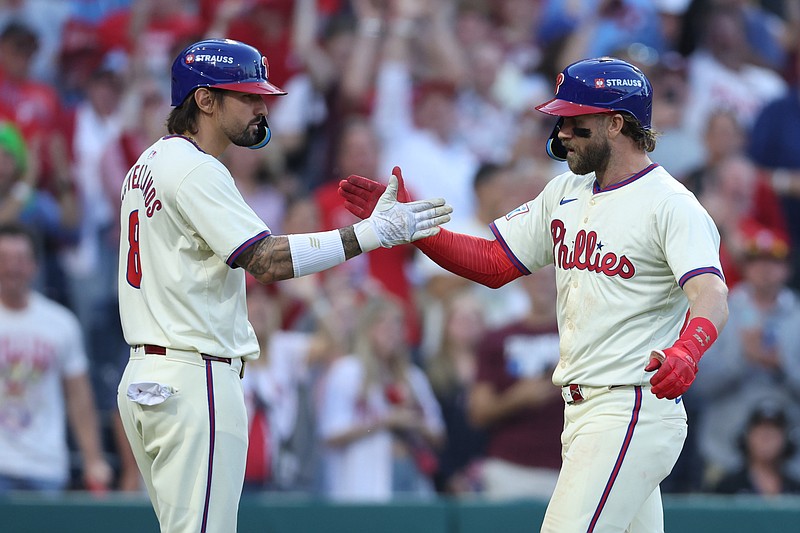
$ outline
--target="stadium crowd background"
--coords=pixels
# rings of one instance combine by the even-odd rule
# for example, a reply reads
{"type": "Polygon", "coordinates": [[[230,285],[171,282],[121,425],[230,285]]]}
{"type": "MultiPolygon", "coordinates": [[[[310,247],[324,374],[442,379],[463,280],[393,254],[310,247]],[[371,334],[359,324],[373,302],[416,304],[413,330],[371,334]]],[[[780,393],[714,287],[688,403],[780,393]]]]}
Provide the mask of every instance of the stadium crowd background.
{"type": "MultiPolygon", "coordinates": [[[[393,166],[400,165],[413,197],[443,196],[455,207],[451,228],[486,236],[489,223],[531,198],[566,167],[549,159],[543,148],[554,121],[532,108],[550,97],[557,72],[574,60],[604,55],[620,56],[642,68],[654,85],[654,128],[661,133],[653,158],[696,194],[721,229],[723,266],[730,289],[730,321],[685,399],[691,432],[679,464],[663,486],[665,492],[754,492],[768,494],[800,491],[800,456],[793,451],[800,436],[800,121],[800,4],[789,0],[1,0],[0,5],[0,223],[22,221],[38,235],[40,269],[35,288],[74,312],[81,326],[105,456],[115,475],[106,490],[141,491],[142,487],[116,420],[116,387],[128,352],[118,324],[116,292],[119,187],[139,153],[165,132],[172,59],[185,45],[205,37],[227,37],[253,44],[269,58],[269,79],[289,93],[268,101],[273,138],[266,151],[230,147],[223,156],[246,200],[277,234],[326,230],[355,222],[336,194],[338,181],[352,173],[386,181],[393,166]]],[[[552,270],[492,292],[445,272],[409,246],[375,251],[323,274],[264,287],[248,283],[250,317],[262,343],[262,360],[249,366],[243,380],[254,429],[246,485],[248,491],[293,491],[349,499],[389,499],[401,493],[429,497],[481,493],[494,497],[530,494],[545,497],[557,470],[561,399],[548,374],[558,360],[552,270]],[[353,359],[366,368],[364,379],[353,378],[353,359]]],[[[36,390],[35,373],[20,385],[19,362],[0,341],[0,414],[11,405],[10,395],[36,390]]],[[[71,435],[69,491],[87,489],[76,439],[71,435]]],[[[19,431],[2,415],[0,433],[19,431]]]]}

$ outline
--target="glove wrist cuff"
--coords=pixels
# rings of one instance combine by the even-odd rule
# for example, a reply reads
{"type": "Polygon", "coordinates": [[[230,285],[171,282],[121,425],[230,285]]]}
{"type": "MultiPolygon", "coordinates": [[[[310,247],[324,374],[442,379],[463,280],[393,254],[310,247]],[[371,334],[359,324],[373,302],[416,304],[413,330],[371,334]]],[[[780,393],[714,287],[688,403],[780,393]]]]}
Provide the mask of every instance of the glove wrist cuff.
{"type": "Polygon", "coordinates": [[[718,336],[717,329],[711,321],[703,317],[694,317],[688,323],[686,327],[676,343],[684,346],[697,363],[705,352],[716,340],[718,336]]]}
{"type": "Polygon", "coordinates": [[[363,254],[381,247],[382,244],[373,222],[369,219],[365,219],[358,222],[353,226],[356,237],[363,254]]]}

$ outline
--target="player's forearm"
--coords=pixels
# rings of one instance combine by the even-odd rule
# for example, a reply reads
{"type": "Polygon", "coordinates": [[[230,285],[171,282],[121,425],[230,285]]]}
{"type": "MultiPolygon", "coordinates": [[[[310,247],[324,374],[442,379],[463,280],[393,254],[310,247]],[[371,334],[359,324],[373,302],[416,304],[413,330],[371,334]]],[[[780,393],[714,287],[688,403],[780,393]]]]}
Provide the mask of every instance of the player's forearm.
{"type": "Polygon", "coordinates": [[[451,232],[443,228],[437,235],[414,242],[415,246],[440,266],[453,273],[480,284],[493,288],[498,288],[521,276],[522,272],[513,264],[497,241],[482,238],[469,235],[451,232]]]}
{"type": "Polygon", "coordinates": [[[703,317],[712,322],[718,332],[722,330],[727,321],[728,315],[727,297],[728,289],[724,282],[717,276],[713,274],[703,274],[687,281],[683,288],[690,302],[690,318],[703,317]]]}
{"type": "Polygon", "coordinates": [[[261,282],[266,284],[325,270],[345,261],[361,253],[361,249],[352,226],[336,230],[324,232],[285,236],[269,236],[255,243],[242,252],[236,260],[237,264],[243,268],[261,282]]]}

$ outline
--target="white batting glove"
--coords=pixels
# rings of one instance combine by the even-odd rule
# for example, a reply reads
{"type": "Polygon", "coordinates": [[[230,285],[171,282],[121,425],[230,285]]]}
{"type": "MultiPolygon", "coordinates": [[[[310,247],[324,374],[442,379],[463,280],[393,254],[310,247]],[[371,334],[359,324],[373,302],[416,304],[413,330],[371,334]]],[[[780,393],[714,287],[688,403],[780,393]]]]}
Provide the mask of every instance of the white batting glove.
{"type": "Polygon", "coordinates": [[[446,204],[444,199],[440,198],[403,203],[397,201],[398,180],[392,175],[384,192],[378,201],[370,217],[355,224],[354,228],[360,247],[364,253],[382,247],[389,248],[396,245],[405,244],[437,234],[440,230],[439,226],[449,221],[452,207],[446,204]]]}

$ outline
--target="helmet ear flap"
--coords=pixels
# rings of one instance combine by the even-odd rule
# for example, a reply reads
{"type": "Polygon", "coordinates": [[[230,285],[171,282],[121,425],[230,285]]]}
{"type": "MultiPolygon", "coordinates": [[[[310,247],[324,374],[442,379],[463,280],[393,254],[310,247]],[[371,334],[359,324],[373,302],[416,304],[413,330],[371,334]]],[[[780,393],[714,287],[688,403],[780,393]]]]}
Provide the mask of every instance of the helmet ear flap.
{"type": "Polygon", "coordinates": [[[567,151],[558,137],[558,133],[559,133],[564,121],[563,117],[560,116],[549,138],[546,143],[546,150],[548,155],[553,159],[561,162],[566,161],[567,151]]]}
{"type": "Polygon", "coordinates": [[[254,144],[247,148],[254,149],[258,149],[263,147],[267,145],[271,138],[271,131],[268,124],[266,117],[264,115],[258,125],[258,141],[254,144]]]}

